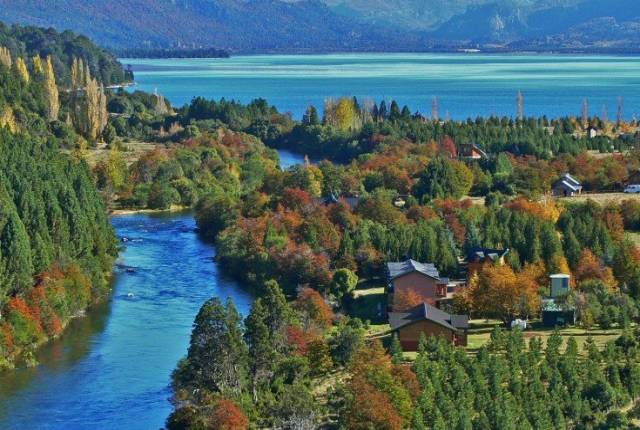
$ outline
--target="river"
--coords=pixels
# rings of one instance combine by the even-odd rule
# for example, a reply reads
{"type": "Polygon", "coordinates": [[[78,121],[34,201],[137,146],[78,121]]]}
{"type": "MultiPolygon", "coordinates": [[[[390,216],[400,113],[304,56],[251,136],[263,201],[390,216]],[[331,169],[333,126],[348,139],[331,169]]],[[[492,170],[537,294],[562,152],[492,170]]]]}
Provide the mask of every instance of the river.
{"type": "Polygon", "coordinates": [[[179,359],[186,354],[193,320],[202,303],[212,296],[231,297],[240,311],[246,314],[252,300],[251,295],[237,284],[221,275],[218,267],[212,260],[216,249],[197,238],[193,216],[188,213],[159,215],[139,214],[113,217],[112,222],[119,237],[128,238],[114,271],[112,300],[88,311],[87,317],[74,320],[61,338],[49,343],[38,352],[40,366],[0,374],[0,430],[74,430],[101,429],[154,430],[162,427],[172,408],[170,401],[170,375],[179,359]]]}

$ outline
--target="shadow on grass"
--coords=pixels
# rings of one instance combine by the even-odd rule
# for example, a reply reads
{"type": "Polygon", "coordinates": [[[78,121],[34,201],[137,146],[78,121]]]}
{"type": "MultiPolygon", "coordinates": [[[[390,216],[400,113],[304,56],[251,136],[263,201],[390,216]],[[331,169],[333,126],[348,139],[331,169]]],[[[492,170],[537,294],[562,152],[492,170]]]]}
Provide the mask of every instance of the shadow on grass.
{"type": "Polygon", "coordinates": [[[387,298],[383,291],[379,293],[375,293],[363,295],[354,298],[350,298],[346,304],[346,307],[350,316],[358,318],[364,321],[368,321],[372,324],[382,324],[387,322],[386,310],[387,302],[387,298]]]}

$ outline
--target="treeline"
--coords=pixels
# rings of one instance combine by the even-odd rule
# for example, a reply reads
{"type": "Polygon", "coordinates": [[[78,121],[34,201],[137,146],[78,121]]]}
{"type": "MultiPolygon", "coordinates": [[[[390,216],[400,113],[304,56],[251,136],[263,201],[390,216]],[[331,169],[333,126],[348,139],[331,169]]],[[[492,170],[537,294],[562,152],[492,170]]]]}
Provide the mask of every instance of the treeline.
{"type": "Polygon", "coordinates": [[[105,206],[95,187],[90,170],[84,161],[61,154],[51,143],[32,137],[13,134],[6,129],[0,128],[0,367],[10,366],[19,352],[30,357],[32,347],[50,337],[59,335],[67,321],[94,301],[104,297],[109,291],[107,277],[117,251],[115,237],[106,214],[105,206]]]}
{"type": "Polygon", "coordinates": [[[87,66],[92,76],[95,76],[104,86],[119,84],[133,81],[133,75],[131,71],[125,70],[114,55],[108,51],[97,46],[86,37],[77,35],[70,31],[60,33],[53,29],[15,25],[8,26],[0,22],[0,46],[6,47],[14,58],[21,57],[27,59],[37,56],[44,58],[51,56],[53,61],[53,68],[58,79],[59,84],[66,88],[71,86],[72,65],[74,59],[81,59],[87,66]]]}
{"type": "Polygon", "coordinates": [[[169,48],[161,49],[130,48],[126,49],[119,49],[114,52],[121,58],[143,58],[148,59],[171,58],[228,58],[231,54],[227,51],[214,48],[169,48]]]}

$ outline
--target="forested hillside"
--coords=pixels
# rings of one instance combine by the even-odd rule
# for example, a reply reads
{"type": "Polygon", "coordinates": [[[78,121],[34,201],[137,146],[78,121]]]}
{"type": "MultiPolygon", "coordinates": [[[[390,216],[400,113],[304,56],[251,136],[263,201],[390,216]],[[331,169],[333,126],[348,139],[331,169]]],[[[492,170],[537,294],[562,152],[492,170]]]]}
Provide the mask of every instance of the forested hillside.
{"type": "Polygon", "coordinates": [[[52,57],[53,66],[59,84],[67,87],[71,85],[71,68],[74,59],[81,59],[89,67],[90,73],[106,86],[125,83],[133,80],[132,74],[124,70],[113,54],[97,46],[86,37],[77,35],[70,31],[58,32],[51,28],[46,29],[34,27],[8,26],[0,22],[0,45],[8,49],[13,57],[32,58],[37,55],[43,58],[52,57]]]}
{"type": "Polygon", "coordinates": [[[31,361],[33,347],[51,337],[59,335],[68,321],[92,303],[105,297],[109,291],[108,278],[117,246],[104,203],[96,188],[91,170],[81,156],[62,154],[61,148],[79,148],[96,139],[106,117],[106,98],[97,81],[91,77],[91,67],[81,59],[86,58],[106,80],[125,77],[120,66],[110,62],[113,58],[87,41],[68,34],[62,35],[37,29],[1,27],[0,49],[0,368],[10,367],[18,356],[31,361]],[[105,106],[105,116],[95,115],[100,102],[105,106]],[[73,89],[64,90],[65,79],[73,89]]]}
{"type": "Polygon", "coordinates": [[[37,0],[23,0],[19,1],[1,0],[0,5],[0,20],[73,30],[89,35],[102,45],[117,48],[211,48],[248,52],[267,52],[272,51],[305,52],[309,51],[396,50],[404,51],[419,49],[423,41],[421,37],[386,28],[371,26],[337,14],[318,0],[287,2],[279,0],[260,0],[247,2],[236,0],[195,0],[165,1],[135,0],[127,2],[111,1],[87,1],[67,0],[52,2],[37,0]]]}
{"type": "Polygon", "coordinates": [[[457,0],[453,1],[403,0],[394,2],[351,0],[307,0],[301,1],[267,0],[246,1],[234,0],[185,0],[166,2],[138,0],[123,3],[111,0],[106,2],[67,0],[52,2],[33,0],[10,1],[2,0],[0,4],[0,20],[73,30],[90,35],[103,45],[118,48],[214,48],[237,52],[406,51],[455,50],[461,48],[483,48],[493,50],[535,49],[540,50],[635,50],[638,41],[633,29],[637,27],[640,14],[638,3],[632,0],[457,0]]]}

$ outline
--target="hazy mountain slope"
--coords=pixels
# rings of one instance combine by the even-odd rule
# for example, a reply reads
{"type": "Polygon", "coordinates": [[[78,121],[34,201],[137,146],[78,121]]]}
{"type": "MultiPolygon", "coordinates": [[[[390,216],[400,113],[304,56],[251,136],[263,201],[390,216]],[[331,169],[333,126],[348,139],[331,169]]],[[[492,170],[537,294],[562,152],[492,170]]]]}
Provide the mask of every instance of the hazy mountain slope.
{"type": "Polygon", "coordinates": [[[132,0],[125,2],[113,0],[59,0],[55,1],[37,0],[0,0],[0,20],[55,27],[61,29],[69,28],[89,35],[103,45],[114,47],[167,46],[209,46],[245,51],[313,51],[322,50],[417,49],[418,37],[401,37],[400,33],[385,29],[374,29],[367,25],[356,23],[351,19],[336,14],[320,1],[313,0],[290,3],[276,0],[174,0],[170,1],[132,0]]]}
{"type": "Polygon", "coordinates": [[[397,51],[422,51],[436,48],[445,49],[498,46],[526,49],[554,49],[570,47],[595,47],[601,50],[613,45],[618,49],[637,49],[636,18],[640,16],[640,1],[633,0],[306,0],[131,0],[126,2],[110,0],[0,0],[0,20],[75,30],[89,35],[103,45],[111,47],[212,47],[239,52],[397,51]]]}
{"type": "MultiPolygon", "coordinates": [[[[508,0],[504,0],[469,8],[466,12],[453,17],[432,33],[433,37],[450,40],[472,40],[476,42],[506,42],[521,41],[524,45],[530,39],[549,37],[565,34],[564,40],[568,40],[572,34],[577,37],[579,33],[572,30],[576,26],[580,27],[581,38],[590,35],[602,34],[602,19],[612,18],[618,21],[628,21],[640,16],[640,3],[636,0],[581,0],[551,1],[536,3],[516,2],[508,0]]],[[[621,34],[615,37],[625,37],[621,34]]],[[[611,29],[615,34],[616,28],[611,29]]]]}

